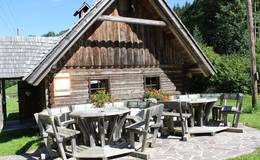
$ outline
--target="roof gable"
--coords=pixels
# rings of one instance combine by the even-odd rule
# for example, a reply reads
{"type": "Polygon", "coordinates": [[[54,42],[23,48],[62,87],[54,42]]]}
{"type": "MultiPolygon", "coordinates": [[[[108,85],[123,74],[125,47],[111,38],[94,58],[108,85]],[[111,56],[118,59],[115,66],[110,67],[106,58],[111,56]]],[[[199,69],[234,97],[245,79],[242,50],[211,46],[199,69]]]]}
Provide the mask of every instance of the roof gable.
{"type": "MultiPolygon", "coordinates": [[[[56,64],[67,52],[80,38],[97,20],[116,0],[100,0],[92,7],[88,11],[71,30],[70,29],[59,42],[45,58],[41,62],[35,69],[22,79],[25,80],[29,83],[34,85],[38,85],[41,81],[49,72],[54,64],[56,64]]],[[[149,0],[149,1],[164,20],[171,30],[172,32],[184,46],[187,45],[186,49],[195,60],[201,62],[202,65],[200,67],[202,71],[206,76],[214,74],[215,72],[214,68],[198,46],[195,41],[185,27],[178,18],[176,14],[168,7],[167,3],[163,0],[149,0]]]]}

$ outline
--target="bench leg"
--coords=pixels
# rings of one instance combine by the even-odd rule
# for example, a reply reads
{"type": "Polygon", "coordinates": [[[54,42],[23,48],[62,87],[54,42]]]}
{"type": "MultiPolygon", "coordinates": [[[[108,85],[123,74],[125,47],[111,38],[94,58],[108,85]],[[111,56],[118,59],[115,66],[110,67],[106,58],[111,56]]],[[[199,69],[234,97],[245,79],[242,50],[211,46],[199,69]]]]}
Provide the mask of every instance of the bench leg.
{"type": "Polygon", "coordinates": [[[142,144],[141,152],[144,152],[145,150],[147,138],[147,133],[146,132],[142,134],[143,135],[139,137],[141,137],[140,142],[141,140],[142,144]]]}
{"type": "Polygon", "coordinates": [[[129,143],[130,141],[131,148],[135,148],[135,136],[134,132],[130,132],[129,135],[130,139],[129,137],[129,143]]]}
{"type": "Polygon", "coordinates": [[[224,126],[227,126],[228,122],[227,117],[227,113],[223,113],[224,126]]]}
{"type": "Polygon", "coordinates": [[[74,136],[71,140],[72,152],[72,157],[75,157],[76,155],[76,140],[74,136]]]}
{"type": "Polygon", "coordinates": [[[158,130],[160,129],[156,128],[154,131],[151,145],[150,146],[150,147],[154,147],[154,145],[155,145],[158,134],[158,130]]]}
{"type": "Polygon", "coordinates": [[[63,145],[63,143],[61,142],[57,142],[60,154],[63,160],[67,160],[67,159],[63,145]]]}
{"type": "Polygon", "coordinates": [[[50,158],[54,158],[55,157],[53,152],[52,149],[51,143],[53,142],[50,142],[54,140],[49,137],[44,137],[44,139],[43,137],[44,141],[48,154],[50,157],[50,158]]]}

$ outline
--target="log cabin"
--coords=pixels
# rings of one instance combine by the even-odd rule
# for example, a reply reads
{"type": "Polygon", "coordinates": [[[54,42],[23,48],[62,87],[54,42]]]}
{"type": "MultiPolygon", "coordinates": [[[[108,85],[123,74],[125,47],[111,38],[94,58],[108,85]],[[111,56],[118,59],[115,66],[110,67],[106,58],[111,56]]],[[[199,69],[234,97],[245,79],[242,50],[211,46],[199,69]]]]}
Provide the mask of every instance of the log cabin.
{"type": "Polygon", "coordinates": [[[186,78],[195,74],[200,74],[207,77],[214,75],[216,71],[185,26],[164,0],[99,0],[90,8],[85,2],[81,8],[75,12],[74,16],[80,16],[78,22],[66,33],[61,37],[55,37],[51,38],[43,37],[0,37],[0,75],[2,91],[2,106],[4,115],[6,111],[4,84],[5,80],[12,79],[19,79],[18,88],[20,117],[27,117],[47,107],[59,107],[72,105],[89,103],[89,96],[99,90],[104,90],[110,93],[115,101],[122,101],[140,99],[144,96],[145,89],[150,88],[160,89],[170,94],[179,94],[185,92],[185,83],[186,78]]]}

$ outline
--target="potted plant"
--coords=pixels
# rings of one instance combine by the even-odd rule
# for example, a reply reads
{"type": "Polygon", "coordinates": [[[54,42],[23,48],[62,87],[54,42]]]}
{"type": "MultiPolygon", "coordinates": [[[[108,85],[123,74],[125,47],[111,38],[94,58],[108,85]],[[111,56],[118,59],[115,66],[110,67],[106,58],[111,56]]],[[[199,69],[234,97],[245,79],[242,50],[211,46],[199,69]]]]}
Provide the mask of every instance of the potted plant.
{"type": "Polygon", "coordinates": [[[146,90],[144,95],[144,99],[149,99],[153,98],[159,101],[169,101],[169,94],[162,91],[162,90],[153,89],[150,89],[146,90]]]}
{"type": "Polygon", "coordinates": [[[113,102],[111,95],[111,94],[108,93],[104,91],[98,91],[98,92],[92,95],[91,95],[90,99],[92,103],[96,105],[96,107],[104,107],[105,103],[109,103],[113,102]]]}

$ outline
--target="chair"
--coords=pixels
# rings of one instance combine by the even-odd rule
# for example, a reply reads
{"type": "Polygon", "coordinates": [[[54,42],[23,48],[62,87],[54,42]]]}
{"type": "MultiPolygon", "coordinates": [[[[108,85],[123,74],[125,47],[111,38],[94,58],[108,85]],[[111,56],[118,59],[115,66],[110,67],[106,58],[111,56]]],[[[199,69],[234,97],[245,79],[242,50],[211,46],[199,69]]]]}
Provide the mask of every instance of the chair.
{"type": "Polygon", "coordinates": [[[227,118],[228,114],[233,114],[232,127],[238,127],[238,125],[240,118],[240,114],[242,109],[243,101],[243,94],[239,93],[237,94],[222,94],[220,97],[220,105],[218,106],[214,106],[213,109],[212,114],[213,120],[219,120],[224,122],[224,126],[227,126],[228,121],[227,118]],[[235,106],[233,106],[227,105],[227,100],[235,100],[235,106]]]}
{"type": "Polygon", "coordinates": [[[127,108],[129,108],[131,112],[130,111],[130,115],[127,116],[127,120],[132,122],[133,123],[140,121],[142,121],[145,117],[143,109],[145,109],[149,107],[150,105],[150,103],[145,101],[128,101],[127,104],[127,108]]]}
{"type": "Polygon", "coordinates": [[[134,148],[137,150],[139,150],[139,148],[135,148],[135,134],[138,134],[139,136],[139,142],[141,142],[141,152],[144,152],[145,150],[146,144],[148,139],[152,139],[151,145],[149,146],[153,147],[156,141],[157,136],[160,128],[161,128],[162,124],[161,122],[161,118],[163,111],[163,104],[159,104],[142,110],[143,114],[145,118],[142,120],[130,125],[126,127],[126,129],[130,136],[129,139],[130,144],[132,148],[134,148]],[[153,131],[153,133],[151,137],[148,137],[148,133],[149,134],[152,129],[153,131]],[[154,122],[152,124],[152,117],[154,122]]]}
{"type": "Polygon", "coordinates": [[[46,108],[48,109],[43,111],[43,112],[47,112],[49,115],[53,115],[54,116],[55,124],[59,126],[60,127],[76,129],[75,123],[76,123],[74,119],[73,119],[68,115],[71,113],[72,109],[71,107],[61,107],[59,108],[51,108],[53,109],[46,108]]]}
{"type": "Polygon", "coordinates": [[[47,149],[47,151],[51,158],[55,157],[54,156],[53,147],[54,149],[54,144],[57,144],[60,155],[63,160],[67,160],[67,158],[65,150],[65,144],[62,143],[66,142],[64,141],[69,139],[71,142],[71,153],[67,153],[70,155],[72,155],[72,157],[75,157],[76,151],[76,136],[81,133],[80,132],[76,130],[69,129],[62,127],[58,127],[55,123],[55,121],[54,116],[49,116],[51,115],[46,114],[46,112],[42,112],[44,113],[38,113],[34,114],[34,116],[38,125],[40,133],[42,136],[44,140],[45,145],[47,149]]]}
{"type": "Polygon", "coordinates": [[[162,115],[164,116],[164,126],[168,127],[167,128],[167,130],[174,130],[175,126],[175,122],[178,121],[181,126],[182,139],[183,141],[187,141],[187,139],[186,135],[188,132],[188,120],[193,117],[192,116],[191,111],[191,107],[185,102],[178,101],[174,102],[159,102],[159,104],[164,104],[164,111],[162,115]]]}

